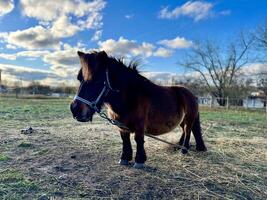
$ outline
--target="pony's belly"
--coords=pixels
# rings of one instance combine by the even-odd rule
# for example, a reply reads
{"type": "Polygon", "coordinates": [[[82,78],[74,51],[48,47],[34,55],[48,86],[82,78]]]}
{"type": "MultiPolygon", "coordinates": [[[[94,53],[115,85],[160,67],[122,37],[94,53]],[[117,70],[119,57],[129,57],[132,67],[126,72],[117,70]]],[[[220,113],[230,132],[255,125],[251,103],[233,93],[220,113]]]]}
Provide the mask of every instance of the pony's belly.
{"type": "Polygon", "coordinates": [[[161,120],[150,120],[150,121],[147,126],[146,131],[148,133],[154,135],[158,135],[166,133],[172,131],[174,129],[181,123],[182,117],[177,116],[169,119],[164,118],[161,120]]]}

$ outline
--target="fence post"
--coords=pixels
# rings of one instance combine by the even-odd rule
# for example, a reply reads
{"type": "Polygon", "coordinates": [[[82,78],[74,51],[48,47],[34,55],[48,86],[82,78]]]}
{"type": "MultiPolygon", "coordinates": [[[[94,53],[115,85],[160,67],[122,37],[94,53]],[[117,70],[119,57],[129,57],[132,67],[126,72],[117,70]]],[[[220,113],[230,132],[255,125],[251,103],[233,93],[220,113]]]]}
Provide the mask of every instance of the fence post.
{"type": "Polygon", "coordinates": [[[229,109],[229,97],[227,97],[226,102],[227,109],[229,109]]]}
{"type": "Polygon", "coordinates": [[[212,108],[213,100],[213,96],[211,96],[210,101],[210,108],[212,108]]]}

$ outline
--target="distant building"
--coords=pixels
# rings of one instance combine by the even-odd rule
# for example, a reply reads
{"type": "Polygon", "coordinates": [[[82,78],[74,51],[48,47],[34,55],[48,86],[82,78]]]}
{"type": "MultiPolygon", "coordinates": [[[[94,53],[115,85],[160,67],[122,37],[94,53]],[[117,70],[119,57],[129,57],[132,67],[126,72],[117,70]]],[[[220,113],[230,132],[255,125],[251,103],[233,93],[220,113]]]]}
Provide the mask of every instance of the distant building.
{"type": "Polygon", "coordinates": [[[7,87],[3,85],[0,85],[0,93],[7,93],[8,91],[7,87]]]}
{"type": "Polygon", "coordinates": [[[50,93],[49,96],[56,97],[68,97],[68,94],[64,93],[59,93],[53,92],[55,93],[50,93]]]}
{"type": "Polygon", "coordinates": [[[251,108],[262,108],[266,107],[266,105],[267,97],[263,91],[259,91],[255,92],[252,92],[250,96],[248,96],[245,100],[244,98],[243,105],[244,107],[251,108]]]}
{"type": "Polygon", "coordinates": [[[7,87],[2,84],[2,71],[0,68],[0,93],[7,93],[8,89],[7,91],[7,87]]]}

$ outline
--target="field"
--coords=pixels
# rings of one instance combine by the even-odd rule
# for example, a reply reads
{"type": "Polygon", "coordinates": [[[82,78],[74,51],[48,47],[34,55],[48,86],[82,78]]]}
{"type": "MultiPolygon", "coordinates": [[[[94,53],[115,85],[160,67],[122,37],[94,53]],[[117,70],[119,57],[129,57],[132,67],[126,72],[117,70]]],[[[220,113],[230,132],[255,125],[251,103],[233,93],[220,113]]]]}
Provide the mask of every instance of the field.
{"type": "MultiPolygon", "coordinates": [[[[201,117],[204,139],[207,143],[208,151],[204,153],[194,151],[194,142],[191,138],[192,147],[189,154],[184,157],[170,146],[146,137],[145,143],[148,159],[145,169],[138,170],[130,167],[121,166],[117,164],[121,150],[121,140],[116,128],[96,116],[93,123],[79,123],[73,120],[69,108],[69,100],[52,100],[46,99],[38,100],[28,99],[0,98],[0,199],[64,199],[68,198],[77,199],[81,198],[136,199],[267,199],[267,116],[266,112],[225,110],[212,110],[205,108],[201,108],[201,117]],[[20,130],[30,126],[34,127],[34,133],[26,135],[20,134],[20,130]]],[[[160,137],[176,143],[181,133],[178,128],[171,133],[160,137]]]]}

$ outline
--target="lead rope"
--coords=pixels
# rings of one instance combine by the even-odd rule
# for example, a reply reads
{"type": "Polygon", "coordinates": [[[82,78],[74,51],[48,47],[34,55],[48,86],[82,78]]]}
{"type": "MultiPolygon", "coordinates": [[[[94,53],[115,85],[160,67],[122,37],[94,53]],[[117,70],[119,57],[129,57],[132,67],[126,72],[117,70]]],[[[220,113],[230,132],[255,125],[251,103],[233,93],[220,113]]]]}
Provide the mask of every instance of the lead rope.
{"type": "MultiPolygon", "coordinates": [[[[100,111],[99,113],[98,111],[99,116],[104,119],[108,121],[111,124],[123,129],[131,132],[131,130],[126,126],[122,123],[116,120],[114,120],[108,117],[105,112],[100,111]]],[[[175,148],[179,148],[184,149],[185,147],[181,145],[172,143],[168,141],[164,140],[150,134],[146,133],[144,135],[158,141],[174,146],[175,148]]]]}

